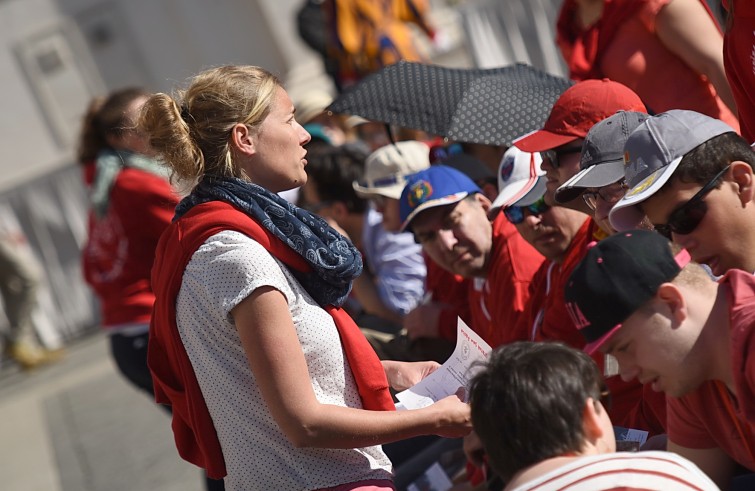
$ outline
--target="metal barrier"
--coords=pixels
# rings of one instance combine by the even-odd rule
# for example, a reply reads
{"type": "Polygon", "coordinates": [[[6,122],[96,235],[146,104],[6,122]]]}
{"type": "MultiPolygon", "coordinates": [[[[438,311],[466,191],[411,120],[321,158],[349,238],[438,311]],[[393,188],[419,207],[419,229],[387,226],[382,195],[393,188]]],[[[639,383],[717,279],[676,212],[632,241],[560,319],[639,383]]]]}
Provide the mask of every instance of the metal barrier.
{"type": "MultiPolygon", "coordinates": [[[[80,265],[80,252],[87,235],[87,198],[80,167],[71,165],[0,194],[0,227],[11,233],[25,236],[30,250],[40,264],[42,272],[38,297],[38,307],[33,315],[34,324],[41,340],[46,347],[53,349],[96,329],[99,321],[97,304],[92,293],[84,281],[80,265]]],[[[0,315],[0,329],[7,328],[7,321],[4,315],[0,315]]]]}

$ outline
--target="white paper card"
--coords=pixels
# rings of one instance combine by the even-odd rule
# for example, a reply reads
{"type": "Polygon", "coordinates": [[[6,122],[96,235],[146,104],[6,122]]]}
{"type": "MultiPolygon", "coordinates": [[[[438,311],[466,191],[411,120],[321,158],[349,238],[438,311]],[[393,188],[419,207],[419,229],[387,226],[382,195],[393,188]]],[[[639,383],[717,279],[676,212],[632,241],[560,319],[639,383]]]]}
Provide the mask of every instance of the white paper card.
{"type": "Polygon", "coordinates": [[[395,395],[406,409],[417,409],[426,407],[439,400],[456,393],[459,388],[466,388],[468,382],[482,367],[477,363],[486,361],[491,350],[490,346],[476,333],[459,318],[457,325],[457,343],[453,353],[445,363],[434,372],[414,386],[395,395]]]}

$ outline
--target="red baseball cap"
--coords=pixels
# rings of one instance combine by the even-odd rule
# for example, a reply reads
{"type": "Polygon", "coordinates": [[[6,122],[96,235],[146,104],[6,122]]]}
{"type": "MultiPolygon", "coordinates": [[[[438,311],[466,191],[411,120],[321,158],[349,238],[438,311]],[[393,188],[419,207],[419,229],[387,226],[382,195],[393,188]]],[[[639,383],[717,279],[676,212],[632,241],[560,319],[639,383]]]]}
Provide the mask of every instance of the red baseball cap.
{"type": "Polygon", "coordinates": [[[512,143],[525,152],[539,152],[558,147],[580,138],[584,138],[593,125],[621,110],[630,111],[647,112],[646,107],[637,94],[623,84],[607,79],[592,79],[578,82],[565,91],[555,103],[542,129],[524,136],[512,143]]]}

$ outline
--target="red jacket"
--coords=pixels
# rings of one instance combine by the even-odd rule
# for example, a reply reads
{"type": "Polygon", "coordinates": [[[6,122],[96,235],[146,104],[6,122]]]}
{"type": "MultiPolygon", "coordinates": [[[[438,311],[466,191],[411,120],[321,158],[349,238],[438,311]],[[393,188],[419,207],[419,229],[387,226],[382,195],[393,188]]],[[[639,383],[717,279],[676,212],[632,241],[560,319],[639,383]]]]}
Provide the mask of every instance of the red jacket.
{"type": "MultiPolygon", "coordinates": [[[[209,237],[224,230],[236,230],[251,237],[289,267],[301,271],[310,269],[302,258],[245,214],[228,204],[215,201],[195,206],[167,229],[159,241],[152,277],[156,299],[149,337],[148,364],[152,373],[156,402],[172,405],[172,426],[177,448],[182,458],[205,469],[209,478],[218,479],[226,475],[224,459],[214,426],[177,328],[175,306],[185,268],[195,251],[209,237]]],[[[329,306],[325,309],[333,316],[345,353],[350,365],[365,409],[378,410],[395,409],[383,368],[374,351],[352,320],[342,309],[329,306]]]]}
{"type": "Polygon", "coordinates": [[[150,278],[158,240],[171,221],[178,198],[169,183],[164,179],[148,172],[132,168],[124,168],[119,174],[112,187],[107,212],[103,218],[97,219],[92,212],[89,217],[89,238],[82,252],[82,264],[84,277],[99,299],[102,312],[102,322],[105,327],[129,323],[149,323],[154,301],[150,278]]]}

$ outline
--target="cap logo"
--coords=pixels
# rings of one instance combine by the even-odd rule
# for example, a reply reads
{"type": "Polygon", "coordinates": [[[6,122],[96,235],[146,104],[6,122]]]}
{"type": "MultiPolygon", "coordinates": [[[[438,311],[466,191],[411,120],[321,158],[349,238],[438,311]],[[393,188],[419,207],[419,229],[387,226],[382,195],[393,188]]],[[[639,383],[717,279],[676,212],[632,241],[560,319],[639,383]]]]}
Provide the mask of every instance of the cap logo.
{"type": "Polygon", "coordinates": [[[588,163],[592,162],[593,158],[592,154],[588,151],[590,150],[585,150],[585,151],[582,155],[582,159],[581,157],[582,162],[588,163]]]}
{"type": "Polygon", "coordinates": [[[570,316],[573,322],[578,329],[582,329],[590,325],[590,322],[584,315],[577,304],[573,302],[567,302],[566,306],[570,316]]]}
{"type": "Polygon", "coordinates": [[[432,195],[433,191],[431,184],[425,180],[420,180],[411,186],[407,195],[407,200],[410,207],[414,208],[426,200],[432,195]]]}
{"type": "Polygon", "coordinates": [[[513,173],[515,161],[515,158],[506,158],[500,168],[500,177],[503,182],[507,182],[511,177],[513,173]]]}
{"type": "Polygon", "coordinates": [[[651,186],[656,179],[657,179],[659,175],[658,173],[654,173],[649,176],[644,180],[634,187],[627,192],[626,196],[631,197],[636,195],[642,192],[651,186]]]}

